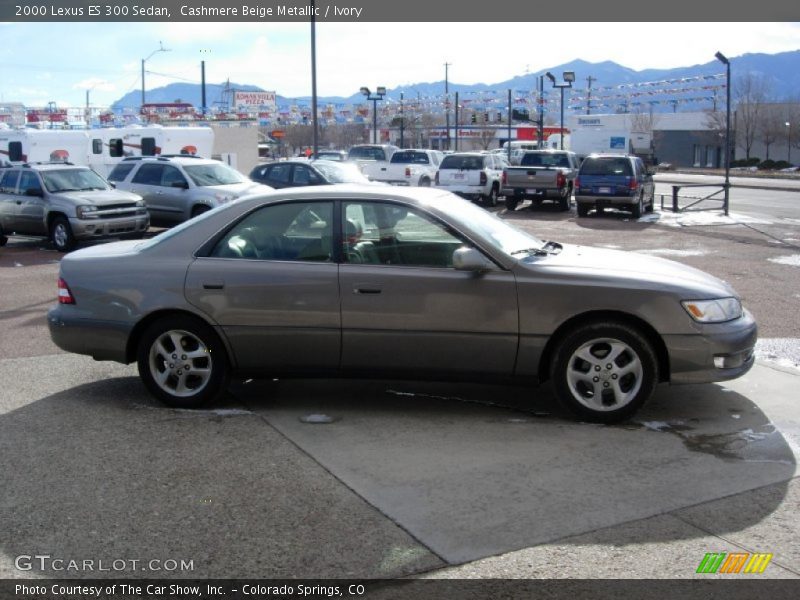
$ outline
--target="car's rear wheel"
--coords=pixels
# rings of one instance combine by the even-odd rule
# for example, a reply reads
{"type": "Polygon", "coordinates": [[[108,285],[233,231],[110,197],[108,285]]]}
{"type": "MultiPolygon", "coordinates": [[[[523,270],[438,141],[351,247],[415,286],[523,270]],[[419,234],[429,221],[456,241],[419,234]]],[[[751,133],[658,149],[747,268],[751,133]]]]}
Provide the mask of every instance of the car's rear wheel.
{"type": "Polygon", "coordinates": [[[638,410],[651,395],[658,380],[658,363],[651,345],[639,330],[626,324],[613,321],[599,321],[577,327],[566,335],[557,346],[551,367],[551,375],[558,400],[569,410],[581,418],[594,422],[611,423],[626,419],[638,410]]]}
{"type": "Polygon", "coordinates": [[[484,203],[488,206],[492,207],[496,206],[498,201],[499,191],[497,185],[493,185],[488,195],[484,195],[484,203]]]}
{"type": "Polygon", "coordinates": [[[590,209],[590,205],[585,203],[576,203],[577,215],[579,217],[587,217],[590,209]]]}
{"type": "Polygon", "coordinates": [[[187,315],[160,318],[147,328],[140,339],[137,356],[139,374],[150,393],[170,407],[181,408],[195,408],[203,406],[219,398],[228,386],[229,370],[227,355],[219,338],[210,326],[198,319],[187,315]]]}
{"type": "Polygon", "coordinates": [[[505,200],[505,205],[508,211],[514,211],[519,205],[522,201],[522,197],[518,195],[506,195],[505,200]]]}
{"type": "Polygon", "coordinates": [[[0,227],[0,247],[5,246],[8,240],[7,236],[5,236],[1,225],[0,227]]]}
{"type": "Polygon", "coordinates": [[[72,250],[76,246],[76,241],[67,217],[58,215],[52,221],[50,227],[50,240],[57,251],[66,253],[72,250]]]}
{"type": "Polygon", "coordinates": [[[430,187],[431,185],[431,181],[428,177],[424,177],[420,180],[419,185],[421,187],[430,187]]]}
{"type": "Polygon", "coordinates": [[[643,210],[644,205],[643,194],[640,194],[637,202],[632,208],[632,217],[636,219],[640,219],[644,211],[643,210]]]}
{"type": "Polygon", "coordinates": [[[572,188],[568,185],[563,188],[559,190],[559,195],[558,202],[560,210],[565,211],[570,210],[570,201],[572,188]]]}

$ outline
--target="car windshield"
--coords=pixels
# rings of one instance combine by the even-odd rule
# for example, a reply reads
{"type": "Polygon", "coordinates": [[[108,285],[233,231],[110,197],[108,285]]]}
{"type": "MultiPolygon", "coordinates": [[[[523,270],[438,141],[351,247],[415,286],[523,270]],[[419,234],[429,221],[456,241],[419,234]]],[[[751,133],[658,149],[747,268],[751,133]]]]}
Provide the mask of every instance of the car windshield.
{"type": "Polygon", "coordinates": [[[228,166],[221,164],[209,164],[189,165],[184,167],[185,172],[191,178],[195,185],[200,187],[215,186],[243,183],[247,181],[244,177],[228,166]]]}
{"type": "Polygon", "coordinates": [[[313,164],[325,177],[329,183],[369,183],[369,179],[362,174],[356,165],[352,164],[344,164],[321,161],[313,161],[313,164]]]}
{"type": "Polygon", "coordinates": [[[569,160],[567,155],[562,153],[536,153],[526,152],[521,159],[520,166],[564,167],[569,167],[569,160]]]}
{"type": "Polygon", "coordinates": [[[427,154],[422,152],[408,151],[401,151],[394,154],[390,162],[393,164],[431,164],[427,154]]]}
{"type": "Polygon", "coordinates": [[[74,191],[105,190],[111,189],[106,181],[93,171],[87,168],[72,168],[70,169],[64,169],[40,171],[45,188],[51,193],[74,191]]]}
{"type": "Polygon", "coordinates": [[[453,196],[448,193],[429,202],[433,207],[449,215],[466,229],[475,231],[487,240],[491,240],[495,247],[503,253],[516,259],[524,258],[526,254],[542,248],[545,242],[517,228],[482,208],[466,201],[459,205],[457,211],[453,210],[453,196]]]}
{"type": "Polygon", "coordinates": [[[590,157],[584,160],[580,170],[581,175],[619,175],[628,176],[632,175],[631,163],[628,159],[621,157],[590,157]]]}

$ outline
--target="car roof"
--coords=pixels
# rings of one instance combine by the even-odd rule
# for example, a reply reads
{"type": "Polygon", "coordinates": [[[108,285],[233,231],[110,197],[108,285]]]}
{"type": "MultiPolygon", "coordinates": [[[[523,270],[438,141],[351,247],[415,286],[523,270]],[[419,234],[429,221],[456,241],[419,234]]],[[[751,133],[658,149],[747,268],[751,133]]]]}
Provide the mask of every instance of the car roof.
{"type": "Polygon", "coordinates": [[[202,157],[192,156],[172,156],[168,157],[162,156],[147,156],[145,157],[128,157],[118,164],[131,163],[135,164],[142,163],[164,162],[170,164],[188,165],[203,164],[226,164],[221,161],[202,157]]]}
{"type": "Polygon", "coordinates": [[[19,168],[45,171],[52,170],[60,170],[67,169],[78,170],[76,169],[85,170],[90,170],[89,166],[60,162],[56,162],[52,163],[27,163],[15,166],[19,168]]]}

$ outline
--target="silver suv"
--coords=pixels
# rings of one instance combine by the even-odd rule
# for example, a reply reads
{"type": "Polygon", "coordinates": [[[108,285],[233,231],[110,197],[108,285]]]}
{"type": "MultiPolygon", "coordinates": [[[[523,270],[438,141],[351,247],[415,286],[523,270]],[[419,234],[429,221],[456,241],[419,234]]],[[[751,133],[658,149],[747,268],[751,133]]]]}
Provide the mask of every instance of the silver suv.
{"type": "Polygon", "coordinates": [[[182,222],[206,211],[251,193],[261,193],[274,189],[252,181],[220,161],[188,156],[134,157],[126,158],[111,171],[108,179],[120,189],[142,195],[153,220],[170,224],[182,222]]]}
{"type": "Polygon", "coordinates": [[[88,167],[59,162],[55,163],[36,163],[0,168],[0,245],[5,244],[8,233],[48,237],[58,251],[65,252],[72,250],[79,241],[112,237],[143,237],[149,226],[149,215],[141,197],[133,193],[117,191],[104,179],[88,167]]]}

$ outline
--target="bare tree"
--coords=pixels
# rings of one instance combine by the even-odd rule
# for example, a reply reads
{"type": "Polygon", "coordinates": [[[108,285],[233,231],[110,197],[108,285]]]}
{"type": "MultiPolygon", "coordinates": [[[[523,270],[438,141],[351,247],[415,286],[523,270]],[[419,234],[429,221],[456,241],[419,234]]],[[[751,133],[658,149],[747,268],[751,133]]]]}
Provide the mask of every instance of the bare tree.
{"type": "Polygon", "coordinates": [[[483,150],[488,150],[491,143],[495,138],[495,128],[484,127],[476,131],[477,135],[476,140],[479,143],[483,150]]]}
{"type": "Polygon", "coordinates": [[[653,113],[652,109],[645,111],[638,110],[630,115],[631,131],[639,133],[646,133],[652,136],[655,125],[658,123],[659,118],[657,114],[653,113]]]}
{"type": "Polygon", "coordinates": [[[761,126],[761,120],[769,90],[769,84],[763,76],[753,73],[747,73],[736,80],[732,90],[736,108],[736,115],[737,143],[745,152],[745,156],[749,160],[751,151],[761,126]]]}
{"type": "Polygon", "coordinates": [[[766,156],[765,160],[770,160],[770,147],[784,136],[786,128],[784,124],[786,122],[781,112],[774,106],[766,106],[759,120],[759,127],[757,133],[757,138],[765,147],[766,156]]]}
{"type": "Polygon", "coordinates": [[[291,148],[291,153],[294,154],[300,149],[306,147],[310,147],[313,143],[313,128],[308,125],[291,125],[285,128],[285,132],[284,143],[291,148]]]}
{"type": "Polygon", "coordinates": [[[351,123],[339,124],[331,125],[326,128],[327,134],[327,140],[336,147],[342,149],[346,149],[356,144],[365,143],[367,140],[367,130],[363,124],[351,123]]]}

